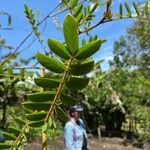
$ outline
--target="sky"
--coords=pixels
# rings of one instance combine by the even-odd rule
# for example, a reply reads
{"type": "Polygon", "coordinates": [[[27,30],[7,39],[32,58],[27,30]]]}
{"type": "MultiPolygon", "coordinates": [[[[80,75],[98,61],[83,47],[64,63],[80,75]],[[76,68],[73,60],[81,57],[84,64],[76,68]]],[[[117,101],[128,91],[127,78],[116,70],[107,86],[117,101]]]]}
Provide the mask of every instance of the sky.
{"type": "MultiPolygon", "coordinates": [[[[31,31],[31,27],[27,20],[23,11],[24,11],[24,4],[27,4],[37,14],[39,13],[39,20],[40,20],[46,16],[58,5],[59,1],[60,0],[0,0],[0,9],[1,13],[2,11],[6,12],[11,15],[12,21],[12,23],[11,30],[4,30],[0,29],[0,36],[6,40],[8,45],[13,46],[14,50],[22,41],[31,31]]],[[[130,27],[133,25],[134,21],[133,19],[124,19],[126,20],[121,20],[103,24],[99,26],[90,32],[91,35],[98,35],[98,37],[103,39],[107,39],[107,42],[104,43],[100,49],[93,57],[95,61],[97,61],[103,59],[105,60],[102,65],[102,69],[106,71],[109,67],[109,65],[108,61],[113,59],[113,45],[116,40],[118,40],[121,35],[125,35],[126,33],[126,28],[130,27]]],[[[41,35],[41,39],[44,40],[44,44],[46,47],[48,37],[50,37],[63,41],[63,33],[57,30],[52,19],[53,18],[48,18],[45,23],[41,24],[39,27],[40,31],[44,30],[41,35]]],[[[33,35],[20,47],[19,51],[23,51],[19,56],[19,58],[27,58],[34,55],[37,51],[44,52],[41,46],[38,41],[39,40],[35,40],[35,36],[33,35]],[[30,43],[32,43],[33,44],[31,46],[30,43]],[[34,40],[34,44],[32,42],[34,40]]],[[[112,9],[113,12],[116,13],[120,10],[118,10],[118,5],[123,2],[125,1],[123,0],[113,0],[112,9]]],[[[3,16],[0,16],[0,24],[1,24],[3,28],[8,27],[7,22],[7,17],[3,16]]],[[[67,13],[68,12],[66,12],[59,15],[57,15],[59,25],[60,24],[62,24],[64,17],[67,13]]],[[[101,16],[101,10],[97,10],[96,12],[96,16],[99,17],[101,16]]],[[[132,0],[126,0],[129,4],[132,10],[132,8],[131,4],[132,0]]],[[[86,34],[84,34],[79,37],[82,38],[87,38],[86,34]]],[[[143,0],[133,0],[136,2],[143,2],[143,0]]],[[[4,50],[0,52],[0,55],[4,55],[2,54],[6,52],[4,50]]],[[[99,20],[95,18],[94,23],[98,21],[99,20]]],[[[58,8],[54,13],[58,12],[59,10],[58,8]]]]}

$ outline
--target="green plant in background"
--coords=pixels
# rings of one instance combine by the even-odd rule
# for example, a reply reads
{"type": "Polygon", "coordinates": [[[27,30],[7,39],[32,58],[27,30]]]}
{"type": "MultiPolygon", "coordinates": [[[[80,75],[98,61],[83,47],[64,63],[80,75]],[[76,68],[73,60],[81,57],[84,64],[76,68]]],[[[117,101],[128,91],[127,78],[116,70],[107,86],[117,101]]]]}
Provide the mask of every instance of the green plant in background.
{"type": "MultiPolygon", "coordinates": [[[[133,18],[129,7],[127,3],[125,3],[126,9],[128,13],[124,18],[122,10],[121,8],[121,17],[116,19],[112,14],[110,8],[111,4],[111,0],[106,1],[106,9],[101,20],[93,26],[91,26],[91,22],[94,17],[93,13],[98,6],[97,2],[91,10],[90,7],[83,7],[83,5],[76,0],[64,0],[62,1],[69,10],[70,14],[65,17],[63,25],[63,31],[65,42],[65,44],[55,39],[49,38],[48,43],[50,49],[58,57],[53,58],[45,54],[37,53],[36,58],[41,65],[48,70],[54,74],[49,77],[45,77],[45,73],[39,78],[34,79],[36,85],[43,88],[43,90],[39,92],[32,94],[28,94],[28,101],[24,102],[23,105],[26,114],[24,120],[18,119],[15,120],[19,122],[18,126],[14,126],[8,127],[8,132],[4,132],[4,136],[7,142],[3,143],[0,143],[0,149],[6,149],[10,148],[12,150],[19,149],[23,149],[23,143],[26,142],[26,134],[30,132],[30,128],[42,128],[42,149],[45,150],[47,149],[47,140],[46,136],[48,129],[57,129],[56,118],[64,119],[62,120],[66,121],[67,117],[64,111],[61,106],[64,105],[70,106],[74,105],[79,102],[69,94],[68,90],[80,90],[87,86],[89,82],[89,79],[86,75],[92,70],[94,66],[94,62],[91,57],[94,54],[98,51],[100,47],[106,40],[102,40],[97,38],[97,36],[91,36],[88,42],[83,39],[81,47],[79,40],[79,34],[89,31],[101,24],[110,21],[125,18],[133,18]]],[[[25,10],[31,24],[36,35],[39,36],[32,11],[25,6],[25,10]]],[[[2,62],[1,65],[2,65],[6,62],[2,62]]]]}

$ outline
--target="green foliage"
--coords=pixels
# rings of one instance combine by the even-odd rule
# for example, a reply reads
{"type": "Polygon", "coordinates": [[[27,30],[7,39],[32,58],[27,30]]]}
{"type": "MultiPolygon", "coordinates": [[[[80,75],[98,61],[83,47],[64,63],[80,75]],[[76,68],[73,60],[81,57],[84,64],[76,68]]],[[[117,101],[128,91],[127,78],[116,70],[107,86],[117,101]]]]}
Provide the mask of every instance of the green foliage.
{"type": "Polygon", "coordinates": [[[0,143],[0,149],[7,149],[11,147],[11,144],[9,143],[0,143]]]}
{"type": "Polygon", "coordinates": [[[120,16],[121,19],[123,15],[123,7],[121,3],[119,6],[120,16]]]}
{"type": "Polygon", "coordinates": [[[46,102],[53,99],[56,93],[55,91],[45,91],[36,93],[30,94],[28,94],[28,99],[33,102],[46,102]]]}
{"type": "Polygon", "coordinates": [[[40,32],[39,34],[38,29],[37,23],[35,19],[34,13],[33,13],[32,9],[27,6],[27,4],[25,4],[24,7],[24,13],[25,13],[27,18],[29,22],[32,26],[32,28],[36,35],[39,36],[40,32]]]}
{"type": "Polygon", "coordinates": [[[76,75],[76,76],[80,75],[84,75],[88,73],[93,69],[94,65],[94,61],[90,59],[87,60],[83,61],[81,61],[77,62],[72,65],[70,71],[72,75],[76,75]]]}
{"type": "MultiPolygon", "coordinates": [[[[56,109],[57,115],[60,120],[64,122],[65,120],[65,123],[68,119],[68,116],[66,114],[62,109],[63,108],[57,107],[56,109]]],[[[68,106],[68,103],[67,104],[68,106]]]]}
{"type": "Polygon", "coordinates": [[[131,13],[132,15],[131,10],[129,5],[127,5],[129,4],[125,2],[125,7],[128,13],[127,16],[131,17],[131,13]]]}
{"type": "Polygon", "coordinates": [[[48,44],[51,50],[52,51],[57,55],[62,58],[67,60],[70,59],[71,56],[70,55],[66,49],[63,43],[60,42],[54,39],[50,38],[48,40],[48,44]]]}
{"type": "Polygon", "coordinates": [[[139,17],[140,15],[140,13],[137,5],[134,1],[133,4],[133,5],[136,12],[139,17]]]}
{"type": "Polygon", "coordinates": [[[58,87],[58,86],[60,82],[61,81],[57,79],[43,78],[35,78],[34,81],[38,87],[39,86],[47,89],[50,89],[58,87]]]}
{"type": "MultiPolygon", "coordinates": [[[[48,100],[48,102],[39,102],[41,103],[37,102],[32,102],[28,101],[28,102],[23,103],[24,107],[28,108],[29,109],[34,111],[37,110],[43,110],[48,111],[50,106],[51,106],[51,104],[48,100]]],[[[42,100],[42,99],[41,98],[41,100],[42,100]]]]}
{"type": "Polygon", "coordinates": [[[89,81],[89,78],[74,77],[73,77],[69,78],[69,79],[66,83],[67,88],[72,89],[77,89],[75,90],[79,89],[80,90],[84,88],[88,85],[89,81]]]}
{"type": "Polygon", "coordinates": [[[149,16],[149,5],[148,7],[149,3],[148,0],[146,0],[145,7],[145,13],[148,18],[149,16]]]}
{"type": "Polygon", "coordinates": [[[95,40],[97,41],[93,41],[88,43],[84,45],[80,48],[78,53],[76,54],[76,58],[79,60],[85,59],[89,57],[98,51],[102,43],[102,40],[95,40]]]}
{"type": "Polygon", "coordinates": [[[29,124],[30,127],[38,128],[44,125],[45,121],[43,120],[39,120],[38,118],[38,121],[31,121],[29,124]]]}
{"type": "Polygon", "coordinates": [[[77,100],[70,96],[66,95],[61,95],[60,97],[62,104],[66,105],[67,106],[73,106],[77,104],[79,102],[77,100]]]}
{"type": "Polygon", "coordinates": [[[63,27],[64,36],[65,40],[68,50],[69,51],[71,55],[75,55],[77,53],[79,45],[78,47],[78,28],[76,20],[72,17],[74,16],[69,15],[65,18],[64,22],[63,27]]]}
{"type": "Polygon", "coordinates": [[[37,59],[41,65],[42,65],[47,69],[53,72],[58,73],[63,73],[65,69],[65,66],[60,62],[53,58],[51,58],[48,56],[44,55],[40,53],[37,53],[36,56],[37,59]]]}
{"type": "Polygon", "coordinates": [[[27,119],[33,121],[42,120],[43,118],[43,121],[46,116],[47,112],[34,112],[30,114],[26,114],[27,119]]]}
{"type": "MultiPolygon", "coordinates": [[[[83,4],[78,5],[76,8],[75,7],[73,14],[74,12],[74,17],[78,17],[81,13],[81,16],[83,15],[81,12],[83,7],[83,4]]],[[[79,16],[79,18],[80,18],[80,17],[79,16]]]]}
{"type": "Polygon", "coordinates": [[[14,133],[16,137],[17,136],[20,134],[21,130],[20,129],[13,126],[9,126],[8,129],[9,134],[10,133],[14,133]]]}

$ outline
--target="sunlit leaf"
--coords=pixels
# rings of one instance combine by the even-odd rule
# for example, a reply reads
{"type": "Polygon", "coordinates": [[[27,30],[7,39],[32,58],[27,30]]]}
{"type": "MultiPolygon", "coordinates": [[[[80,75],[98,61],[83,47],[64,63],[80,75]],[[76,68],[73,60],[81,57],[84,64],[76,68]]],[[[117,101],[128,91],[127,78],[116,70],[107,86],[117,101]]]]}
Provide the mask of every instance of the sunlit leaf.
{"type": "Polygon", "coordinates": [[[69,6],[70,9],[75,9],[73,8],[77,5],[78,1],[79,0],[72,0],[69,6]]]}
{"type": "Polygon", "coordinates": [[[51,91],[45,91],[36,93],[30,94],[28,94],[28,98],[30,101],[37,102],[46,102],[53,99],[56,93],[57,92],[51,91]]]}
{"type": "Polygon", "coordinates": [[[83,4],[81,4],[77,6],[74,10],[74,17],[76,17],[81,13],[83,6],[83,4]]]}
{"type": "Polygon", "coordinates": [[[93,41],[88,43],[84,45],[80,48],[78,54],[77,52],[76,58],[80,60],[85,59],[89,57],[98,51],[102,43],[102,41],[100,40],[95,40],[97,41],[93,41]]]}
{"type": "Polygon", "coordinates": [[[41,87],[46,88],[54,88],[58,87],[59,83],[60,85],[60,80],[56,79],[46,78],[35,78],[34,80],[35,84],[41,87]]]}
{"type": "Polygon", "coordinates": [[[98,3],[95,3],[91,10],[90,9],[90,13],[93,13],[96,9],[98,5],[98,3]]]}
{"type": "Polygon", "coordinates": [[[57,55],[62,58],[67,60],[70,59],[70,55],[64,45],[64,44],[54,39],[50,38],[48,40],[48,44],[51,50],[57,55]]]}
{"type": "Polygon", "coordinates": [[[36,57],[39,63],[47,69],[53,72],[58,73],[63,73],[65,69],[65,66],[61,63],[55,59],[50,57],[46,55],[44,55],[38,52],[36,55],[36,57]]]}
{"type": "Polygon", "coordinates": [[[67,15],[64,20],[63,27],[64,36],[67,47],[70,53],[73,55],[78,51],[78,28],[77,23],[75,19],[72,15],[67,15]]]}
{"type": "Polygon", "coordinates": [[[42,132],[45,132],[48,128],[48,123],[46,121],[45,123],[42,127],[42,132]]]}

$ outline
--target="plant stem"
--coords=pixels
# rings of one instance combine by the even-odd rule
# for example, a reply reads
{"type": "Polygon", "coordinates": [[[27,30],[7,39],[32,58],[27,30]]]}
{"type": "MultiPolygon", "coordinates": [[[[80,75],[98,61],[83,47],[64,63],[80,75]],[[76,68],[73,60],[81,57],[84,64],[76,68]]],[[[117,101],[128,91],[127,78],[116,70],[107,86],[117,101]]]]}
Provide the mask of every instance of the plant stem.
{"type": "Polygon", "coordinates": [[[21,132],[17,138],[14,142],[10,149],[11,150],[15,150],[15,146],[16,146],[18,141],[20,140],[22,135],[25,131],[25,130],[28,126],[28,122],[24,127],[21,132]]]}
{"type": "Polygon", "coordinates": [[[66,78],[68,77],[69,69],[70,66],[73,60],[73,58],[71,58],[68,63],[68,65],[66,69],[66,71],[65,71],[60,84],[57,91],[51,106],[46,117],[45,122],[48,122],[49,117],[50,117],[52,112],[55,107],[55,105],[61,93],[65,83],[66,78]]]}
{"type": "Polygon", "coordinates": [[[47,138],[45,133],[43,131],[42,133],[42,150],[47,150],[47,138]]]}

